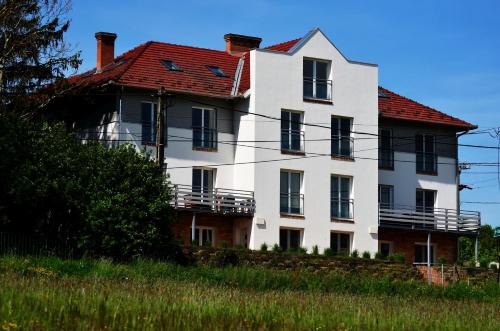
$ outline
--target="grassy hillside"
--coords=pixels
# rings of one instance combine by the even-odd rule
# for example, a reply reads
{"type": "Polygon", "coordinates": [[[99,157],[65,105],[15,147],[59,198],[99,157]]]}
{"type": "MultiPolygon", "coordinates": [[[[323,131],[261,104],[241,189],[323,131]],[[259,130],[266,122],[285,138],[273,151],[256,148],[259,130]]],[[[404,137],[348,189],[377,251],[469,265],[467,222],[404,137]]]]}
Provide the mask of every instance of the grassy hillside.
{"type": "Polygon", "coordinates": [[[485,287],[468,287],[464,285],[455,285],[448,288],[432,287],[419,283],[401,283],[378,279],[344,278],[333,275],[316,275],[304,272],[283,272],[260,269],[183,267],[148,261],[139,261],[126,265],[114,264],[108,261],[77,260],[67,261],[54,258],[21,258],[10,256],[0,258],[0,329],[73,330],[127,329],[132,330],[210,330],[259,329],[308,330],[385,330],[390,329],[423,330],[437,329],[444,330],[500,330],[500,291],[497,284],[490,284],[485,287]]]}

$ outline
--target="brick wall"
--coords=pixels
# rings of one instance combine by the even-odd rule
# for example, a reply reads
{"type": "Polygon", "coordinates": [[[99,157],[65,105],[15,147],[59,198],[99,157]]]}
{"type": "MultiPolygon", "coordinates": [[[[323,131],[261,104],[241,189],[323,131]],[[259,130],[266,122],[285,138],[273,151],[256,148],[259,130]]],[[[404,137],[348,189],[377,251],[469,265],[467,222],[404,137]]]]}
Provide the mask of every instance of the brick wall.
{"type": "MultiPolygon", "coordinates": [[[[379,228],[379,240],[386,241],[391,241],[393,244],[393,253],[404,253],[406,258],[406,263],[412,263],[415,259],[415,243],[427,243],[427,232],[420,231],[379,228]]],[[[431,243],[435,245],[435,256],[436,260],[441,257],[445,257],[448,263],[455,263],[457,256],[457,240],[458,238],[456,234],[448,233],[431,233],[431,243]]]]}

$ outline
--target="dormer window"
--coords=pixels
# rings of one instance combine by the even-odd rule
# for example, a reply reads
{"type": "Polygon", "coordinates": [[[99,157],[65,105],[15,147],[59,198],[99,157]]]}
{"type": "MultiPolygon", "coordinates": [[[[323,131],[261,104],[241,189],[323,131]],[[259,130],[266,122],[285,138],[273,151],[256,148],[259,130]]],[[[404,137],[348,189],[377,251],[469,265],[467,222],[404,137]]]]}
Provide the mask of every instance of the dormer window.
{"type": "Polygon", "coordinates": [[[308,59],[304,59],[303,64],[303,88],[304,98],[308,99],[331,100],[331,92],[332,82],[328,79],[329,75],[329,62],[324,60],[308,59]]]}
{"type": "Polygon", "coordinates": [[[226,75],[222,69],[220,67],[216,66],[207,66],[209,70],[217,76],[220,77],[226,77],[226,75]]]}
{"type": "Polygon", "coordinates": [[[161,62],[167,70],[172,71],[182,71],[182,69],[174,62],[170,60],[161,60],[161,62]]]}

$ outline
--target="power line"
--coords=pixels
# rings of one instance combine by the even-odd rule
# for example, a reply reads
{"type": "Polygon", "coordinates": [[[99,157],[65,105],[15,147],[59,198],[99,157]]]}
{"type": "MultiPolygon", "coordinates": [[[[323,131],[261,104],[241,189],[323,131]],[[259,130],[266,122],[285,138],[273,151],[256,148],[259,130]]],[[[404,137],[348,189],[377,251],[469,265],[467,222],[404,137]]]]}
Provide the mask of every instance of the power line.
{"type": "Polygon", "coordinates": [[[490,201],[461,201],[461,203],[472,204],[479,204],[496,205],[500,205],[500,202],[490,201]]]}

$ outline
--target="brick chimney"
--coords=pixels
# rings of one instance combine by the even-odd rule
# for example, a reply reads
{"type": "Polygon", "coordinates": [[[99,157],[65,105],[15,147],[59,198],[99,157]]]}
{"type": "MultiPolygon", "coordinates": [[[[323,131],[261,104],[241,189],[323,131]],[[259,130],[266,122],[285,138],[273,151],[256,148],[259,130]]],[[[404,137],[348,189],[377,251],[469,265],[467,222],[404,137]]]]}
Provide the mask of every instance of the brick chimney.
{"type": "Polygon", "coordinates": [[[254,49],[259,48],[262,39],[257,37],[248,36],[235,34],[229,34],[223,35],[226,42],[226,51],[230,54],[236,54],[245,52],[254,49]]]}
{"type": "Polygon", "coordinates": [[[97,72],[101,72],[103,67],[109,64],[114,62],[114,42],[117,37],[116,33],[100,32],[95,33],[95,37],[97,41],[97,59],[96,68],[97,72]]]}

